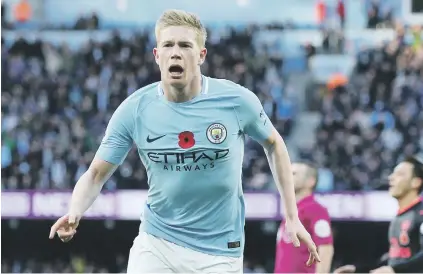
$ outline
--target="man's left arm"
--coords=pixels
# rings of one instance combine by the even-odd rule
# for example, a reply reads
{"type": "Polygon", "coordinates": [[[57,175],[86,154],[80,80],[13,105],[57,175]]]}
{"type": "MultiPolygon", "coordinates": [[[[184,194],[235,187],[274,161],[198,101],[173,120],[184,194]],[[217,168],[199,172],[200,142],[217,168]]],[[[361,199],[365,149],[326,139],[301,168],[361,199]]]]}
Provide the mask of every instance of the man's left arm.
{"type": "Polygon", "coordinates": [[[242,131],[251,137],[262,145],[267,156],[270,168],[280,194],[283,198],[286,224],[285,224],[287,232],[291,238],[294,246],[300,246],[300,240],[306,244],[311,256],[305,265],[309,266],[315,262],[321,262],[316,247],[310,235],[306,230],[300,221],[298,215],[298,210],[295,196],[291,163],[285,143],[280,135],[271,123],[264,110],[257,96],[247,89],[242,89],[241,102],[238,111],[242,131]]]}
{"type": "Polygon", "coordinates": [[[242,103],[239,112],[243,132],[262,145],[264,149],[269,162],[270,168],[278,189],[281,195],[284,199],[285,211],[285,219],[288,221],[298,220],[298,211],[296,203],[290,159],[288,153],[286,146],[282,138],[272,124],[265,112],[259,100],[256,95],[247,89],[242,89],[242,103]]]}
{"type": "Polygon", "coordinates": [[[333,244],[325,244],[321,245],[315,244],[317,245],[317,249],[321,260],[321,262],[317,263],[316,269],[316,273],[330,273],[332,263],[332,259],[334,254],[334,249],[333,244]]]}

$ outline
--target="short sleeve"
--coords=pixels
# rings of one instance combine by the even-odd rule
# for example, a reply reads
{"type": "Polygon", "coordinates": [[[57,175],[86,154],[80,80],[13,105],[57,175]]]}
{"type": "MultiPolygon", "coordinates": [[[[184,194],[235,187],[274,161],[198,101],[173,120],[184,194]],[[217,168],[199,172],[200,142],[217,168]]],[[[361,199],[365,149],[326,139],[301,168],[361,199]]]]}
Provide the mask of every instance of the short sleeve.
{"type": "Polygon", "coordinates": [[[311,219],[310,226],[310,233],[314,241],[317,246],[322,245],[329,244],[333,244],[333,238],[330,219],[328,212],[325,208],[321,208],[314,211],[310,215],[310,221],[311,219]]]}
{"type": "Polygon", "coordinates": [[[241,104],[239,112],[241,124],[243,128],[243,132],[261,144],[271,136],[273,128],[273,126],[270,120],[266,114],[258,98],[254,93],[247,89],[243,88],[242,96],[241,100],[241,104]]]}
{"type": "Polygon", "coordinates": [[[134,115],[133,117],[134,109],[130,101],[126,100],[116,109],[109,122],[106,131],[99,148],[95,156],[114,165],[119,165],[123,162],[132,146],[133,142],[132,138],[134,129],[134,115]]]}

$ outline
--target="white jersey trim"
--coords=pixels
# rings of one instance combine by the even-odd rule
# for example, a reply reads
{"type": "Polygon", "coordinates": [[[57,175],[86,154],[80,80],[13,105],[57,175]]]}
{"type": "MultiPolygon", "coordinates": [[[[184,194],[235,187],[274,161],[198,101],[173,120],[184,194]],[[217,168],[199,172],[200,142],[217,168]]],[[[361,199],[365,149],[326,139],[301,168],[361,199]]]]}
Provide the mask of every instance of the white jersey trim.
{"type": "MultiPolygon", "coordinates": [[[[208,77],[206,77],[202,75],[202,78],[204,82],[202,86],[202,90],[200,94],[207,94],[209,89],[209,84],[208,77]]],[[[160,81],[157,87],[157,92],[159,96],[163,96],[164,94],[164,92],[162,88],[161,87],[161,83],[160,81]]]]}
{"type": "Polygon", "coordinates": [[[202,92],[203,94],[207,94],[208,93],[209,85],[208,81],[208,77],[202,76],[204,83],[204,90],[202,92]]]}

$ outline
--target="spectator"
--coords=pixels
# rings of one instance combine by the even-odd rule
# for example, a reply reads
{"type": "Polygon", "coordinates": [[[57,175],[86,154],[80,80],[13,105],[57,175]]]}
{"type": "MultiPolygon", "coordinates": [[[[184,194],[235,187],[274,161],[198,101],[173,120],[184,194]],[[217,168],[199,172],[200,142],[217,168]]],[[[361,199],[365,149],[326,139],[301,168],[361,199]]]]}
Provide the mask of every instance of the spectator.
{"type": "Polygon", "coordinates": [[[338,15],[340,20],[340,24],[343,29],[345,25],[345,12],[346,14],[344,0],[338,0],[337,9],[337,13],[338,15]]]}
{"type": "Polygon", "coordinates": [[[99,28],[99,18],[97,14],[96,13],[92,13],[91,15],[86,17],[86,16],[81,15],[77,20],[73,28],[75,30],[94,30],[99,28]]]}
{"type": "Polygon", "coordinates": [[[14,14],[16,21],[21,22],[26,22],[31,19],[32,13],[32,8],[28,0],[20,0],[16,5],[14,10],[14,14]]]}
{"type": "Polygon", "coordinates": [[[380,28],[393,28],[395,25],[395,19],[393,13],[393,8],[388,1],[384,1],[374,0],[370,1],[366,1],[368,19],[367,24],[367,28],[373,28],[371,29],[380,28]]]}

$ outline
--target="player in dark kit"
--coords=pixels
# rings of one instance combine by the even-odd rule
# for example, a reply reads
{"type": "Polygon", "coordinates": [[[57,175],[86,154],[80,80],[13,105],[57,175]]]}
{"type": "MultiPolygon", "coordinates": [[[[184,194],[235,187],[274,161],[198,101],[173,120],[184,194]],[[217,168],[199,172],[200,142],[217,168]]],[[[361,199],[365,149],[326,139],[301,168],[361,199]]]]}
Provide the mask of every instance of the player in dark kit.
{"type": "Polygon", "coordinates": [[[377,268],[373,270],[370,270],[375,267],[346,265],[335,270],[334,273],[370,272],[371,273],[423,273],[423,201],[420,195],[423,189],[423,157],[415,156],[407,158],[397,165],[393,172],[389,177],[389,193],[398,200],[399,208],[397,215],[390,225],[389,232],[389,236],[390,246],[388,259],[377,268]]]}

